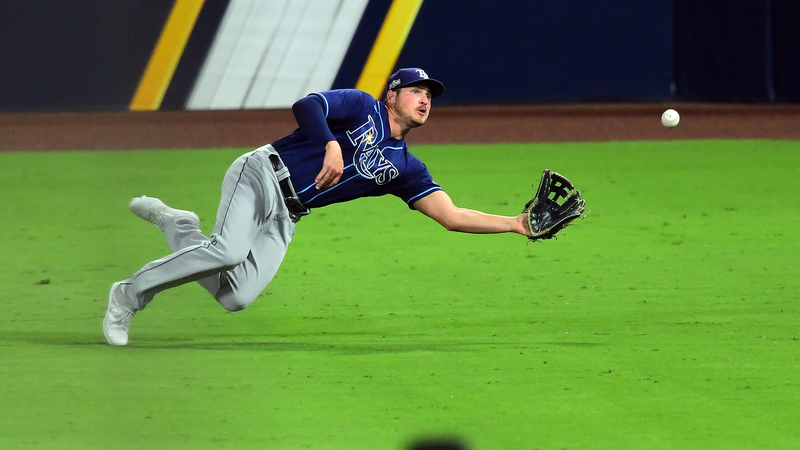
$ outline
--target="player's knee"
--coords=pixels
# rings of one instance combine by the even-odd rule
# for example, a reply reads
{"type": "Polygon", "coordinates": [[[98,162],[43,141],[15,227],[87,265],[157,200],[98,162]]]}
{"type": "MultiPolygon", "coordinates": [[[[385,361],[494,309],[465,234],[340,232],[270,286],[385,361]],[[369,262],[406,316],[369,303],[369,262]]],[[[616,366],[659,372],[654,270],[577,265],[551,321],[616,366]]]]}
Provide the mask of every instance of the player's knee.
{"type": "Polygon", "coordinates": [[[249,306],[255,300],[255,296],[248,296],[241,293],[228,293],[226,294],[217,296],[217,300],[222,307],[231,312],[241,311],[249,306]]]}
{"type": "Polygon", "coordinates": [[[221,285],[214,295],[219,304],[227,310],[233,312],[243,310],[251,304],[260,293],[255,291],[246,283],[242,284],[228,278],[223,275],[221,279],[221,285]]]}
{"type": "Polygon", "coordinates": [[[220,267],[224,270],[229,270],[243,263],[247,258],[250,250],[237,251],[225,248],[217,248],[217,261],[220,267]]]}

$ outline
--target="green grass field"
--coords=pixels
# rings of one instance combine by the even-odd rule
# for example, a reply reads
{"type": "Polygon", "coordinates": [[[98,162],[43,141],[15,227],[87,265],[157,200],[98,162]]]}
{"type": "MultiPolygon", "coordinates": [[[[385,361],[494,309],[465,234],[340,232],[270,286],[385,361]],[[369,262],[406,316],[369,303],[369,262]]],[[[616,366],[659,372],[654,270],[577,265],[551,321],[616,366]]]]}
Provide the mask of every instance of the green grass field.
{"type": "Polygon", "coordinates": [[[107,346],[101,326],[110,286],[168,251],[161,233],[126,210],[130,197],[146,194],[200,214],[203,231],[210,231],[219,198],[219,183],[230,161],[248,149],[0,154],[3,238],[0,278],[0,449],[405,449],[417,438],[455,436],[472,449],[800,449],[800,282],[798,276],[800,245],[800,143],[781,141],[679,141],[609,143],[415,147],[414,151],[459,206],[508,215],[518,214],[545,167],[564,173],[583,191],[590,214],[557,240],[528,245],[521,235],[480,236],[450,233],[393,197],[366,199],[318,210],[301,221],[282,269],[267,291],[243,312],[227,313],[195,283],[164,292],[133,319],[129,347],[107,346]]]}

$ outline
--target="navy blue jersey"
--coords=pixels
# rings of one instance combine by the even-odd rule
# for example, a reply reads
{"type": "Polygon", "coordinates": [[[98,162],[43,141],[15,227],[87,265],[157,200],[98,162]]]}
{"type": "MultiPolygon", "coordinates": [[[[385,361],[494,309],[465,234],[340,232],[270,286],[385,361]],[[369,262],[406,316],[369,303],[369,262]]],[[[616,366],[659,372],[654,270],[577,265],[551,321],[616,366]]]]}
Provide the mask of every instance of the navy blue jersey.
{"type": "Polygon", "coordinates": [[[341,147],[344,164],[343,174],[337,185],[319,191],[315,187],[315,179],[322,167],[325,152],[324,145],[313,140],[299,128],[289,135],[276,141],[272,144],[289,170],[294,187],[304,205],[313,208],[363,197],[390,194],[400,197],[411,207],[414,202],[433,192],[441,189],[433,180],[424,164],[410,152],[404,139],[397,140],[391,137],[388,112],[384,104],[362,91],[349,89],[314,93],[322,102],[328,126],[341,147]]]}

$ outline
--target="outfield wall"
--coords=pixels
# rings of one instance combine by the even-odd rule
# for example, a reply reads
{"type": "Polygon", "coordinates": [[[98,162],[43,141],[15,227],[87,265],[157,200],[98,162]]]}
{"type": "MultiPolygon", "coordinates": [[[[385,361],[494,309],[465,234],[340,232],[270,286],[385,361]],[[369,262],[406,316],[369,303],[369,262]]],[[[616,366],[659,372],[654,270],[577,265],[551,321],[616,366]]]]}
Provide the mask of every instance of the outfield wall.
{"type": "Polygon", "coordinates": [[[447,85],[448,91],[436,103],[449,105],[523,104],[542,103],[701,101],[760,103],[800,102],[800,3],[792,0],[753,0],[733,5],[721,0],[621,0],[499,1],[451,0],[95,0],[5,0],[0,7],[0,112],[69,111],[283,109],[308,92],[333,88],[360,88],[379,96],[385,76],[398,67],[420,66],[447,85]]]}

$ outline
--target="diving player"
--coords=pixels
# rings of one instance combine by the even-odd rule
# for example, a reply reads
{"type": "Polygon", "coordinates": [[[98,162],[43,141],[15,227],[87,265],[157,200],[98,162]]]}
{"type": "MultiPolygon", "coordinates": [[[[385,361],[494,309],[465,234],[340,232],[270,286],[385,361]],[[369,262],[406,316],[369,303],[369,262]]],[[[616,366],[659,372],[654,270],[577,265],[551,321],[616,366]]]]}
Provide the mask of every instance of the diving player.
{"type": "Polygon", "coordinates": [[[313,93],[295,103],[292,108],[299,128],[289,135],[241,156],[230,167],[223,178],[221,199],[213,232],[207,237],[199,230],[199,219],[194,213],[169,207],[156,198],[138,197],[131,201],[130,210],[162,229],[173,253],[146,265],[127,279],[113,284],[103,325],[105,337],[111,345],[127,345],[132,316],[147,306],[158,292],[196,280],[228,311],[237,311],[248,307],[273,279],[285,255],[298,221],[312,210],[331,204],[369,196],[394,195],[451,231],[474,233],[512,232],[531,235],[525,215],[506,217],[457,207],[439,185],[434,182],[425,165],[409,152],[404,137],[412,129],[423,125],[431,112],[431,100],[444,92],[444,85],[417,68],[405,68],[391,75],[387,82],[384,101],[380,102],[365,92],[350,89],[313,93]]]}

